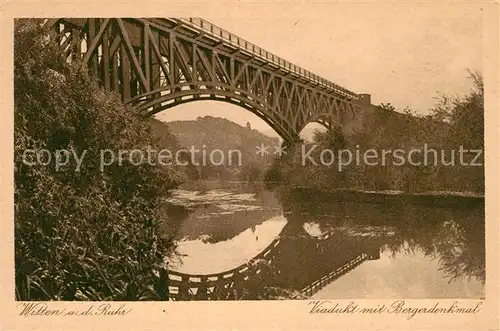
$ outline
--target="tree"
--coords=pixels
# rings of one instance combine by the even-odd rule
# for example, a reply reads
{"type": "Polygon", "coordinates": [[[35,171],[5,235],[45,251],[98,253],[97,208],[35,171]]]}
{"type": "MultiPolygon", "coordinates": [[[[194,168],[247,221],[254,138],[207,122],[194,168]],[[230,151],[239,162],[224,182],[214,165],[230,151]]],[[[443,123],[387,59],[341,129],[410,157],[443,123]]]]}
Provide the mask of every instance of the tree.
{"type": "Polygon", "coordinates": [[[75,63],[68,64],[50,34],[37,20],[21,20],[15,22],[14,50],[15,216],[15,243],[16,297],[22,300],[134,300],[159,298],[154,290],[156,282],[155,270],[161,267],[166,256],[173,253],[175,245],[160,222],[168,222],[161,210],[162,199],[177,182],[177,174],[174,168],[146,164],[133,165],[129,160],[101,169],[100,151],[154,148],[157,144],[149,131],[149,125],[131,108],[124,106],[116,95],[103,91],[91,77],[75,63]],[[32,158],[27,159],[32,164],[26,164],[24,151],[44,149],[53,156],[57,151],[66,150],[80,156],[86,153],[80,168],[77,172],[75,158],[59,169],[54,169],[54,163],[44,165],[32,158]]]}
{"type": "MultiPolygon", "coordinates": [[[[482,75],[479,72],[468,70],[469,76],[473,83],[473,87],[465,96],[459,97],[452,97],[445,95],[441,95],[439,101],[434,109],[432,109],[432,117],[437,120],[441,120],[449,123],[449,129],[444,140],[444,145],[449,154],[453,150],[458,150],[461,145],[464,149],[471,150],[477,150],[484,151],[484,88],[482,75]]],[[[484,192],[484,166],[464,166],[459,164],[452,167],[441,167],[440,172],[441,177],[448,183],[448,188],[455,190],[484,192]]],[[[474,162],[477,164],[484,164],[484,152],[482,152],[480,158],[474,162]]],[[[471,162],[474,155],[468,155],[467,162],[471,162]]]]}
{"type": "MultiPolygon", "coordinates": [[[[321,151],[327,150],[336,151],[348,148],[353,155],[351,165],[346,167],[339,173],[335,163],[329,166],[317,165],[307,162],[305,166],[300,166],[301,160],[297,152],[286,159],[281,160],[273,165],[272,172],[267,174],[265,178],[278,177],[287,185],[301,185],[328,191],[343,188],[378,190],[399,189],[409,192],[450,191],[467,191],[484,192],[484,168],[480,166],[446,166],[441,164],[441,153],[458,153],[460,146],[468,150],[484,150],[484,106],[483,99],[484,91],[481,74],[469,71],[474,87],[466,96],[454,98],[443,96],[430,116],[417,116],[416,112],[408,107],[399,113],[390,103],[382,104],[373,111],[364,114],[362,130],[345,135],[338,129],[327,132],[320,132],[315,135],[316,149],[310,154],[313,160],[319,160],[321,151]],[[377,153],[378,159],[377,165],[363,163],[363,155],[370,149],[377,153]],[[402,165],[393,163],[398,160],[391,156],[398,148],[405,154],[402,165]],[[426,148],[437,152],[424,160],[422,153],[426,148]],[[384,165],[380,158],[384,151],[390,154],[384,165]],[[412,161],[421,165],[411,165],[408,154],[413,150],[412,161]],[[360,164],[356,163],[355,156],[356,151],[360,156],[360,164]]],[[[485,158],[482,154],[476,162],[482,164],[485,158]]],[[[471,162],[475,154],[469,154],[466,161],[471,162]]],[[[309,144],[304,150],[310,150],[309,144]]]]}
{"type": "Polygon", "coordinates": [[[251,162],[243,167],[241,170],[240,175],[243,180],[248,182],[248,183],[252,184],[256,181],[260,179],[261,169],[257,163],[253,162],[251,162]]]}

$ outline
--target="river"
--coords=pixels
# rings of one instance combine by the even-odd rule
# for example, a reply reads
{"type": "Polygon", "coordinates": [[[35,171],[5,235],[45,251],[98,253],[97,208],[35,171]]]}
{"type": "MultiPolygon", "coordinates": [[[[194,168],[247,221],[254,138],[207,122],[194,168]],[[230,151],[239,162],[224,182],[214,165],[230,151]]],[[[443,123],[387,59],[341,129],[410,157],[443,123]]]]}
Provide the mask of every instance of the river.
{"type": "Polygon", "coordinates": [[[282,287],[298,291],[350,259],[358,251],[375,251],[374,258],[368,259],[307,297],[333,299],[366,298],[484,298],[485,269],[484,203],[438,205],[428,201],[416,204],[404,202],[398,198],[382,203],[373,199],[369,202],[335,198],[300,192],[280,193],[243,187],[199,191],[182,189],[174,190],[168,200],[169,204],[180,206],[175,215],[179,258],[170,261],[169,269],[188,274],[212,274],[229,270],[245,263],[265,249],[278,235],[284,238],[277,269],[280,277],[262,281],[265,285],[282,287]]]}

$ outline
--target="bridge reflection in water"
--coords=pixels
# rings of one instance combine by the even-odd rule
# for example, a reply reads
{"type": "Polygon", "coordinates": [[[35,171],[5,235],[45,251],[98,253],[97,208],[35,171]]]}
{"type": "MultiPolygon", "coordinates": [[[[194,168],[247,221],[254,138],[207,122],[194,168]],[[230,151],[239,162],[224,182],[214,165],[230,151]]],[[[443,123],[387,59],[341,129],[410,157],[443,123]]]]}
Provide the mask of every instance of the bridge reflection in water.
{"type": "Polygon", "coordinates": [[[380,258],[380,246],[375,243],[371,243],[365,238],[346,238],[342,233],[330,232],[314,238],[304,230],[303,223],[289,222],[283,229],[279,236],[275,239],[260,253],[249,261],[233,269],[224,272],[213,274],[187,274],[175,271],[168,271],[168,280],[163,281],[164,286],[168,285],[168,297],[173,300],[230,300],[247,299],[248,293],[257,292],[264,284],[269,287],[295,290],[291,297],[298,298],[306,298],[312,295],[339,277],[345,274],[367,260],[372,260],[380,258]]]}

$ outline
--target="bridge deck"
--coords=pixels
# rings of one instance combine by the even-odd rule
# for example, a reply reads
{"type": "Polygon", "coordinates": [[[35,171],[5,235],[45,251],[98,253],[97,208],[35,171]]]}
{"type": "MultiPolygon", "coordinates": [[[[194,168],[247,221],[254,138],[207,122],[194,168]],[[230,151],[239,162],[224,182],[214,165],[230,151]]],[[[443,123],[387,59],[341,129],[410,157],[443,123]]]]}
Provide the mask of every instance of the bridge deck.
{"type": "Polygon", "coordinates": [[[272,53],[267,51],[256,45],[225,30],[203,19],[190,17],[186,19],[179,19],[182,23],[190,26],[197,30],[201,29],[204,33],[209,35],[217,40],[222,40],[238,49],[243,49],[254,56],[271,63],[287,71],[298,75],[318,84],[334,90],[337,93],[342,96],[352,99],[358,99],[358,95],[354,92],[347,89],[298,66],[272,53]]]}

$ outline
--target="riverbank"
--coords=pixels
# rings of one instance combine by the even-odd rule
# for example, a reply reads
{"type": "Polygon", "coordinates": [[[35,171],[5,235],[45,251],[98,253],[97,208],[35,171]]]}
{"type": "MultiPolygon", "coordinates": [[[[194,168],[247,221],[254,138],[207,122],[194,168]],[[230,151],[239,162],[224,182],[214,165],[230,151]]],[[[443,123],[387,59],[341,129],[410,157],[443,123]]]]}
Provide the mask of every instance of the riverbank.
{"type": "Polygon", "coordinates": [[[206,180],[197,180],[193,181],[187,181],[181,184],[178,189],[194,191],[206,192],[212,190],[217,190],[222,189],[241,192],[254,192],[259,191],[266,190],[265,183],[261,181],[249,182],[244,181],[206,180]]]}
{"type": "Polygon", "coordinates": [[[302,188],[293,188],[290,193],[297,197],[305,201],[328,202],[355,202],[385,204],[399,204],[422,205],[432,207],[461,207],[465,208],[478,207],[484,205],[484,195],[466,192],[441,192],[409,193],[398,191],[372,191],[350,190],[320,191],[316,189],[302,188]]]}

